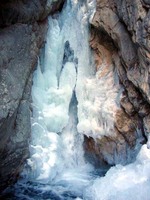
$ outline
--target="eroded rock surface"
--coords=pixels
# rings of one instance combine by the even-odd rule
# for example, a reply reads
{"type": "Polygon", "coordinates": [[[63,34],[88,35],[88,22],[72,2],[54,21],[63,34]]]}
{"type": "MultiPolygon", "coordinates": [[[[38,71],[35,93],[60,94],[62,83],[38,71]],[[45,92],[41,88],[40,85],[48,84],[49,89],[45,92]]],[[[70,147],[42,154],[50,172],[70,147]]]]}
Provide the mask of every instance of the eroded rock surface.
{"type": "MultiPolygon", "coordinates": [[[[146,140],[145,135],[148,135],[148,127],[150,107],[149,103],[141,88],[138,88],[134,83],[134,81],[130,80],[128,76],[128,71],[132,70],[132,66],[136,65],[138,68],[141,65],[137,65],[138,60],[137,47],[123,22],[122,23],[119,17],[115,6],[109,1],[98,1],[97,4],[97,10],[94,17],[92,24],[91,38],[90,45],[94,51],[94,55],[96,63],[97,70],[100,70],[105,67],[99,79],[106,77],[107,72],[112,69],[115,78],[116,74],[116,70],[119,78],[120,84],[116,87],[118,87],[118,99],[116,99],[116,109],[113,109],[114,119],[113,117],[114,128],[110,131],[112,135],[106,134],[102,137],[97,137],[97,139],[90,137],[85,137],[84,147],[86,151],[85,155],[89,160],[97,166],[104,166],[118,164],[126,164],[134,160],[137,153],[140,147],[146,140]],[[119,93],[120,87],[122,89],[119,93]],[[113,64],[113,68],[111,67],[113,64]]],[[[110,96],[107,98],[114,98],[110,92],[110,96]]],[[[107,77],[106,79],[106,84],[108,84],[107,77]]]]}
{"type": "Polygon", "coordinates": [[[92,35],[92,39],[96,46],[92,44],[91,45],[95,52],[95,58],[98,68],[105,62],[107,62],[109,67],[111,58],[120,80],[120,86],[123,87],[122,97],[119,102],[120,106],[115,114],[114,125],[116,129],[116,136],[110,137],[105,137],[99,140],[93,141],[93,138],[86,138],[85,147],[88,152],[89,149],[89,155],[94,154],[98,155],[99,153],[100,160],[104,160],[110,164],[122,163],[124,164],[130,160],[129,156],[134,158],[136,154],[137,144],[143,143],[149,135],[150,125],[149,123],[150,119],[150,85],[149,81],[150,75],[149,76],[150,64],[150,39],[149,28],[150,22],[149,1],[136,0],[132,1],[126,0],[120,1],[122,0],[97,0],[97,6],[95,15],[92,22],[92,26],[94,27],[95,36],[92,35]],[[94,147],[91,152],[91,143],[96,146],[94,147]],[[97,40],[96,35],[99,37],[99,41],[97,40]],[[108,50],[110,51],[109,56],[108,56],[108,50]]]}
{"type": "Polygon", "coordinates": [[[16,180],[16,178],[22,169],[25,160],[29,154],[28,145],[30,133],[30,112],[31,114],[30,105],[31,99],[30,94],[32,82],[32,73],[36,65],[40,49],[44,43],[47,30],[47,20],[45,19],[49,13],[52,13],[59,8],[63,1],[55,1],[55,2],[43,0],[35,1],[23,1],[9,0],[0,2],[0,28],[1,26],[0,35],[0,139],[0,191],[16,180]]]}

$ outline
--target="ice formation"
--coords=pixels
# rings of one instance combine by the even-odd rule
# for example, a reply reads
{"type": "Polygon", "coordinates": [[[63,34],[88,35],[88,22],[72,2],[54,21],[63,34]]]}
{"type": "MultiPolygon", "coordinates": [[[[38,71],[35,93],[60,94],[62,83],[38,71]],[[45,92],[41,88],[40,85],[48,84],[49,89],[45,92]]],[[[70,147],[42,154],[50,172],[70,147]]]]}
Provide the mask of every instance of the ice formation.
{"type": "MultiPolygon", "coordinates": [[[[115,110],[119,107],[118,103],[122,91],[118,86],[118,79],[114,72],[113,66],[110,66],[110,70],[105,77],[100,77],[106,65],[101,66],[97,72],[96,72],[91,51],[89,47],[89,22],[94,12],[95,6],[95,2],[91,0],[84,1],[74,0],[68,0],[65,7],[61,13],[49,18],[49,29],[47,35],[47,40],[44,52],[44,60],[39,61],[37,69],[34,74],[32,92],[32,96],[33,102],[32,106],[33,110],[32,123],[32,135],[30,147],[31,156],[28,162],[27,181],[35,183],[27,187],[35,187],[38,191],[43,192],[53,191],[57,195],[57,199],[62,199],[66,200],[71,198],[62,194],[71,193],[75,195],[71,199],[82,200],[127,200],[150,200],[148,195],[150,188],[150,151],[147,147],[147,145],[143,145],[139,154],[135,162],[126,166],[119,165],[111,168],[104,177],[96,177],[93,172],[93,167],[84,160],[84,154],[82,145],[83,139],[83,133],[94,138],[99,138],[104,135],[114,134],[114,116],[115,110]]],[[[46,193],[51,198],[52,193],[46,193]]]]}

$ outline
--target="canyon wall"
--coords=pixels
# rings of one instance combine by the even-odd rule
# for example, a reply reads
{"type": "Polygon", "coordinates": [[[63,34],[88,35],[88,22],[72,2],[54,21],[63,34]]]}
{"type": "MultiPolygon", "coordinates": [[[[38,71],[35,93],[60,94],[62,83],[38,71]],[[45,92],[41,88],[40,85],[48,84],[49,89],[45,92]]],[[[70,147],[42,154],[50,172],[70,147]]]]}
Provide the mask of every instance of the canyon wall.
{"type": "MultiPolygon", "coordinates": [[[[146,142],[150,129],[150,73],[150,11],[149,12],[150,5],[149,1],[135,0],[132,1],[128,0],[97,0],[96,12],[91,23],[91,46],[95,55],[97,70],[103,66],[102,64],[105,63],[105,69],[102,75],[104,77],[110,69],[110,64],[113,65],[119,77],[120,86],[123,90],[119,103],[118,110],[114,113],[115,117],[114,122],[115,135],[110,137],[106,136],[100,139],[95,140],[85,137],[85,148],[87,157],[93,158],[93,163],[100,165],[106,163],[112,165],[120,163],[125,164],[135,159],[136,154],[141,145],[146,142]]],[[[110,93],[110,98],[112,98],[110,93]]]]}
{"type": "Polygon", "coordinates": [[[25,160],[29,155],[28,145],[31,131],[30,122],[30,115],[31,111],[30,107],[31,99],[30,94],[32,82],[32,73],[37,63],[38,57],[40,50],[44,44],[47,30],[47,16],[51,13],[53,13],[62,7],[63,0],[56,1],[42,0],[24,0],[18,1],[16,0],[0,1],[0,139],[0,191],[10,184],[15,181],[17,176],[22,169],[25,160]]]}

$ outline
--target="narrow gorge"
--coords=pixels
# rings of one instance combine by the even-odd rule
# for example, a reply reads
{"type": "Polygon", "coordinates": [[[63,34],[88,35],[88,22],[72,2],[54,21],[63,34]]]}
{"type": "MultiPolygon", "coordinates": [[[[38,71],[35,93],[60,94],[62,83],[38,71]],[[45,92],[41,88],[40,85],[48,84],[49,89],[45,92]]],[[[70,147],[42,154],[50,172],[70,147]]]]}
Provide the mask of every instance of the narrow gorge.
{"type": "Polygon", "coordinates": [[[0,96],[0,136],[0,199],[15,200],[74,200],[142,200],[149,200],[150,180],[150,152],[149,148],[150,116],[150,90],[149,76],[150,56],[149,13],[150,1],[138,0],[131,1],[127,0],[60,0],[56,1],[42,0],[35,1],[25,0],[9,0],[0,2],[0,96]]]}

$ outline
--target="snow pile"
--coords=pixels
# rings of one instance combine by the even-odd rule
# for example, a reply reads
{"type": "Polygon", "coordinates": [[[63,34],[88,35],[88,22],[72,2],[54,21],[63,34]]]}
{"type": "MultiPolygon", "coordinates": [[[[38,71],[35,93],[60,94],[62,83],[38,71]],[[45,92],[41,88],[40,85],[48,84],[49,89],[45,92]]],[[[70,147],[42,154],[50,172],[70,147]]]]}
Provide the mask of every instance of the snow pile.
{"type": "Polygon", "coordinates": [[[90,200],[127,200],[125,199],[132,200],[149,200],[150,182],[150,151],[147,147],[147,145],[143,145],[139,153],[135,162],[131,164],[124,166],[117,165],[117,166],[111,168],[107,173],[105,177],[101,178],[97,178],[93,183],[85,192],[85,199],[90,200]]]}

